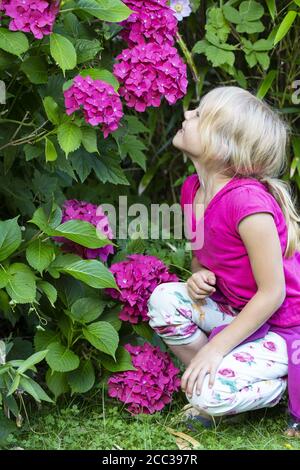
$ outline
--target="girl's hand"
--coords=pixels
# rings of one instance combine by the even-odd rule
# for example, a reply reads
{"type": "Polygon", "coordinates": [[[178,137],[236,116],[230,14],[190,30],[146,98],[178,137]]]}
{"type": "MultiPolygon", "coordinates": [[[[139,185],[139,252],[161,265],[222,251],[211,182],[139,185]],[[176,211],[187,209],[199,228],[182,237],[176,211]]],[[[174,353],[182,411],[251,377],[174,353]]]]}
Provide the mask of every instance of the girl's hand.
{"type": "Polygon", "coordinates": [[[203,268],[198,271],[192,274],[192,275],[187,281],[187,288],[189,296],[195,301],[202,299],[216,291],[216,290],[211,284],[216,284],[216,278],[214,273],[207,269],[203,268]]]}
{"type": "Polygon", "coordinates": [[[181,379],[181,387],[184,392],[185,390],[188,397],[192,397],[195,384],[197,382],[196,392],[199,396],[201,393],[202,387],[205,376],[208,374],[210,375],[209,380],[209,385],[210,389],[213,386],[217,370],[224,356],[220,351],[216,350],[214,346],[209,343],[207,343],[193,358],[184,373],[181,379]]]}

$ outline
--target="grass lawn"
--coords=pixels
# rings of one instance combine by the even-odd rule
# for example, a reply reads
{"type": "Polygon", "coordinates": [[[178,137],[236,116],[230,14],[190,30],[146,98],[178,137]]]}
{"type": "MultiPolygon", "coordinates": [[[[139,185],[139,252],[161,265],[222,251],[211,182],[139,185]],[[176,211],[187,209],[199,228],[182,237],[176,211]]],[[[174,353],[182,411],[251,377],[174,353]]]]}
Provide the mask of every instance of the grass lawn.
{"type": "Polygon", "coordinates": [[[229,423],[221,423],[212,429],[206,429],[197,423],[195,432],[189,431],[183,423],[178,423],[178,412],[187,403],[182,393],[178,393],[175,400],[161,412],[153,415],[141,415],[133,416],[125,410],[123,405],[106,397],[103,400],[104,394],[100,391],[81,400],[77,398],[67,402],[60,401],[57,406],[44,406],[38,411],[34,408],[27,410],[30,416],[30,425],[27,421],[15,435],[10,435],[6,449],[20,447],[26,449],[59,449],[108,450],[117,449],[130,450],[134,449],[143,450],[174,450],[183,445],[189,445],[186,437],[173,435],[170,431],[181,432],[197,441],[191,449],[269,449],[300,450],[300,439],[286,438],[282,433],[286,425],[285,402],[271,409],[263,409],[251,412],[240,424],[229,423]]]}

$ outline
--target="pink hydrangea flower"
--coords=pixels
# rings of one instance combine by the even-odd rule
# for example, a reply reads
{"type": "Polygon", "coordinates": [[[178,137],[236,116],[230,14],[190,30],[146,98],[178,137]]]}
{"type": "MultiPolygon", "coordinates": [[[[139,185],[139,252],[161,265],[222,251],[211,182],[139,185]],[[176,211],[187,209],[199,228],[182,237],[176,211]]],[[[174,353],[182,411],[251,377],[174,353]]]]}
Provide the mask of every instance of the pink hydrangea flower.
{"type": "Polygon", "coordinates": [[[124,3],[134,12],[124,21],[120,23],[124,28],[119,35],[127,42],[129,47],[147,42],[156,42],[161,45],[166,43],[173,45],[175,41],[175,37],[177,32],[177,20],[171,8],[167,5],[165,0],[124,0],[124,3]]]}
{"type": "Polygon", "coordinates": [[[152,414],[163,409],[165,405],[171,402],[173,393],[179,390],[180,384],[180,378],[178,377],[179,369],[175,367],[168,353],[161,351],[158,347],[154,347],[148,343],[141,346],[133,346],[127,343],[124,347],[131,355],[133,365],[137,370],[131,370],[114,374],[108,380],[108,395],[130,406],[126,409],[133,414],[145,413],[146,414],[152,414]]]}
{"type": "Polygon", "coordinates": [[[53,26],[59,11],[60,1],[58,0],[2,0],[0,8],[8,16],[12,19],[9,24],[9,30],[16,31],[31,32],[36,39],[42,39],[44,36],[52,33],[53,26]]]}
{"type": "Polygon", "coordinates": [[[170,274],[165,264],[155,256],[138,254],[128,255],[126,260],[112,264],[110,270],[113,274],[120,292],[112,288],[107,288],[106,293],[112,297],[119,300],[125,304],[119,316],[120,319],[135,324],[141,321],[149,321],[147,303],[151,294],[157,285],[166,282],[178,281],[178,277],[174,274],[170,274]]]}
{"type": "Polygon", "coordinates": [[[116,58],[119,62],[114,65],[114,74],[122,85],[119,90],[120,95],[124,98],[128,107],[133,107],[137,111],[144,112],[147,107],[151,106],[158,107],[161,102],[161,98],[165,97],[169,104],[174,104],[179,99],[183,97],[186,93],[188,83],[186,65],[178,54],[177,49],[167,44],[161,46],[155,43],[150,43],[136,46],[131,49],[125,49],[116,58]]]}
{"type": "MultiPolygon", "coordinates": [[[[113,234],[107,217],[101,207],[84,201],[79,201],[75,199],[66,200],[63,205],[62,223],[66,222],[69,220],[81,220],[89,222],[93,225],[109,239],[113,239],[113,234]]],[[[85,259],[100,259],[104,262],[106,262],[109,255],[110,254],[114,253],[114,249],[112,245],[106,245],[102,247],[93,249],[85,247],[63,237],[53,237],[56,241],[64,243],[61,247],[63,251],[68,252],[75,253],[85,259]]]]}
{"type": "Polygon", "coordinates": [[[66,111],[68,115],[72,114],[82,106],[84,111],[84,115],[86,122],[94,126],[101,124],[101,127],[105,138],[119,127],[119,122],[123,115],[122,104],[119,96],[111,85],[101,80],[93,80],[90,76],[84,77],[77,75],[73,80],[73,84],[64,92],[66,111]]]}

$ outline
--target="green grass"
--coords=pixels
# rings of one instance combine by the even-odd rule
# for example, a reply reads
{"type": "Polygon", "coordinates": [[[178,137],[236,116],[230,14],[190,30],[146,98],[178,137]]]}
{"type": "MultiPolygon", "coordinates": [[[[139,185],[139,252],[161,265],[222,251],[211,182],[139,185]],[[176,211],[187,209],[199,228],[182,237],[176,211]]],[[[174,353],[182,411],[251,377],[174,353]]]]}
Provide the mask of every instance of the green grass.
{"type": "Polygon", "coordinates": [[[300,439],[287,438],[283,434],[286,424],[286,417],[284,404],[271,409],[264,409],[251,412],[244,422],[238,424],[220,423],[215,428],[208,430],[198,424],[195,432],[188,430],[183,423],[178,423],[178,412],[187,403],[182,393],[178,394],[175,400],[161,412],[153,415],[141,415],[133,416],[125,410],[124,406],[108,398],[102,399],[102,395],[99,390],[97,393],[80,400],[76,398],[67,403],[59,402],[57,406],[44,406],[39,411],[27,410],[30,416],[30,423],[26,422],[16,434],[9,436],[7,448],[20,447],[26,449],[84,449],[107,450],[118,449],[129,450],[133,449],[146,450],[173,450],[178,449],[175,437],[168,432],[167,427],[183,432],[191,436],[199,442],[198,449],[282,449],[287,450],[296,449],[300,450],[300,439]]]}

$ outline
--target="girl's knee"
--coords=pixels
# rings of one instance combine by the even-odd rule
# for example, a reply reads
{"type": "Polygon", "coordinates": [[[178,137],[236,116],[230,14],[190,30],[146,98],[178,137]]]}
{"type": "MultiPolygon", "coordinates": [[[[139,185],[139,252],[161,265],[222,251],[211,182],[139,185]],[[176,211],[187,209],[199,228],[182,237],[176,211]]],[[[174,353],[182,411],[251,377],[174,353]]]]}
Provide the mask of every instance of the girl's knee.
{"type": "Polygon", "coordinates": [[[207,413],[212,416],[219,416],[230,413],[234,413],[236,398],[236,393],[230,392],[220,392],[213,387],[209,389],[208,384],[203,384],[201,394],[198,396],[194,390],[192,397],[190,398],[186,396],[188,401],[195,407],[205,411],[207,413]]]}
{"type": "Polygon", "coordinates": [[[168,283],[163,283],[156,286],[150,296],[147,304],[150,311],[157,310],[161,309],[164,304],[165,306],[166,300],[170,302],[170,297],[169,297],[174,291],[177,283],[175,282],[166,282],[168,283]]]}

